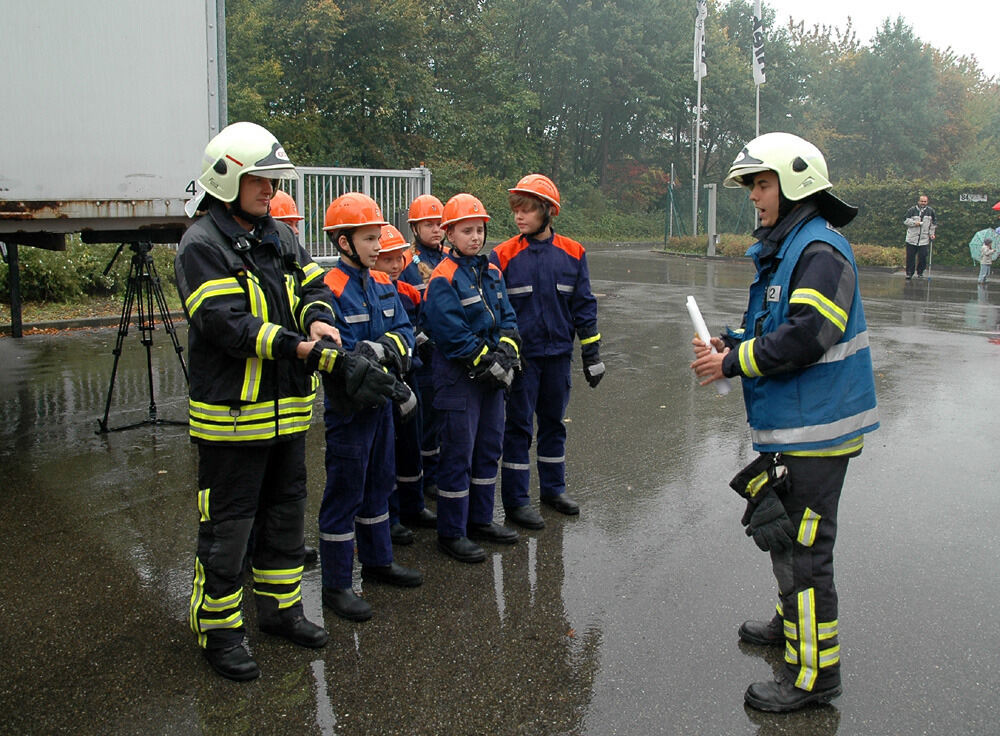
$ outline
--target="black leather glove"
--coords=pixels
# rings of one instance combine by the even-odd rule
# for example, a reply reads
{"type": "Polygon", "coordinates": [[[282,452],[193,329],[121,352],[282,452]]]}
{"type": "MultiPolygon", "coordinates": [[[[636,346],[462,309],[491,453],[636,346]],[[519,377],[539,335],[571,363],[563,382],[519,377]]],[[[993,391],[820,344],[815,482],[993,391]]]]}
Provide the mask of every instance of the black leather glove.
{"type": "Polygon", "coordinates": [[[433,344],[426,332],[420,330],[415,337],[415,345],[414,352],[417,358],[425,365],[429,365],[432,356],[433,344]]]}
{"type": "Polygon", "coordinates": [[[482,383],[492,388],[509,388],[513,380],[513,368],[505,367],[498,357],[495,351],[488,351],[479,358],[479,360],[469,368],[469,378],[476,382],[482,383]]]}
{"type": "Polygon", "coordinates": [[[795,529],[776,493],[772,489],[768,488],[758,494],[756,502],[749,502],[741,522],[746,528],[745,532],[747,536],[752,536],[758,547],[764,551],[782,552],[791,548],[795,538],[795,529]]]}
{"type": "Polygon", "coordinates": [[[412,390],[407,383],[400,379],[394,379],[395,383],[390,397],[394,404],[396,409],[397,415],[401,423],[406,423],[415,417],[418,403],[416,395],[412,390]]]}
{"type": "Polygon", "coordinates": [[[521,364],[519,356],[520,344],[520,337],[517,330],[501,330],[501,337],[496,348],[492,353],[496,362],[498,362],[505,371],[517,371],[521,370],[521,364]]]}
{"type": "Polygon", "coordinates": [[[605,366],[601,359],[599,349],[599,340],[582,346],[581,349],[581,354],[585,379],[591,388],[595,388],[600,382],[604,376],[605,372],[605,366]]]}
{"type": "Polygon", "coordinates": [[[361,341],[356,347],[357,351],[372,361],[391,368],[401,377],[407,374],[411,368],[412,358],[412,353],[407,343],[397,333],[387,333],[375,341],[361,341]]]}
{"type": "Polygon", "coordinates": [[[331,339],[326,336],[315,342],[315,344],[305,359],[306,368],[310,373],[319,370],[330,374],[334,369],[337,359],[340,355],[342,349],[331,339]]]}

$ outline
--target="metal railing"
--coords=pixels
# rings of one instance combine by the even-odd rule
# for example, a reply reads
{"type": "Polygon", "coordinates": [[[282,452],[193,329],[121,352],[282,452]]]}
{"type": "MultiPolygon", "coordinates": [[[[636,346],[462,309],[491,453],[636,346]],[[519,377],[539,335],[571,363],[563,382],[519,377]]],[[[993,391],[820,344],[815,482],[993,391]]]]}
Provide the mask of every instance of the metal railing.
{"type": "Polygon", "coordinates": [[[406,170],[370,169],[327,167],[297,167],[300,179],[288,182],[290,195],[296,200],[297,208],[304,218],[299,227],[299,239],[312,257],[328,257],[336,255],[336,250],[323,231],[324,218],[327,207],[335,198],[346,192],[357,191],[371,196],[380,206],[386,219],[407,234],[406,222],[409,206],[414,198],[431,191],[431,171],[424,166],[406,170]]]}

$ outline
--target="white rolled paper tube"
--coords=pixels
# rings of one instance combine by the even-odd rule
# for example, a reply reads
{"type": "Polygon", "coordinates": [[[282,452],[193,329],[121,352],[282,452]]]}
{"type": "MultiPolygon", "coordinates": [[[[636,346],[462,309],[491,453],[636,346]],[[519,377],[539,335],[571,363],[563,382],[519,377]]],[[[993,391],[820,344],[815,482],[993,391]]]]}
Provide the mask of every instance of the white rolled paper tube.
{"type": "MultiPolygon", "coordinates": [[[[718,352],[711,343],[711,336],[706,323],[694,297],[690,295],[687,298],[686,305],[697,335],[705,344],[709,345],[712,353],[718,352]]],[[[719,394],[724,395],[728,394],[731,388],[730,382],[728,378],[723,378],[713,382],[719,394]]]]}

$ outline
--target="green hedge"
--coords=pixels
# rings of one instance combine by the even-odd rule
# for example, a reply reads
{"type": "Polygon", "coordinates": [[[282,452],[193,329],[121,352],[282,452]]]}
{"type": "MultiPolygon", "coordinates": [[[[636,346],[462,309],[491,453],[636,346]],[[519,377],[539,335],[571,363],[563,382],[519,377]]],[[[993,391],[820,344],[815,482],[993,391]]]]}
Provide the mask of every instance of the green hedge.
{"type": "MultiPolygon", "coordinates": [[[[903,263],[901,249],[862,243],[851,243],[857,263],[862,266],[885,267],[891,268],[901,267],[903,263]]],[[[728,257],[743,257],[746,251],[754,242],[754,238],[748,235],[720,234],[716,249],[716,255],[728,257]]],[[[672,237],[667,244],[667,251],[688,254],[706,254],[706,235],[672,237]]]]}
{"type": "MultiPolygon", "coordinates": [[[[102,274],[117,249],[116,245],[85,245],[73,238],[68,242],[66,251],[52,251],[26,246],[18,247],[20,295],[23,301],[56,302],[67,302],[89,296],[115,296],[123,293],[133,252],[127,246],[119,256],[106,277],[102,274]]],[[[176,291],[173,264],[174,250],[167,246],[154,246],[152,253],[157,272],[162,280],[164,290],[176,291]]],[[[0,262],[0,301],[6,304],[10,303],[9,264],[0,262]]]]}
{"type": "Polygon", "coordinates": [[[1000,190],[989,184],[948,181],[942,182],[890,180],[886,181],[865,181],[837,184],[833,191],[847,201],[859,207],[859,216],[843,230],[852,243],[871,243],[899,250],[901,262],[905,236],[904,215],[920,194],[926,194],[937,215],[937,231],[933,249],[933,264],[967,266],[970,261],[968,243],[974,233],[984,228],[1000,225],[999,213],[992,210],[992,205],[1000,199],[1000,190]],[[986,201],[963,201],[963,195],[985,195],[986,201]]]}

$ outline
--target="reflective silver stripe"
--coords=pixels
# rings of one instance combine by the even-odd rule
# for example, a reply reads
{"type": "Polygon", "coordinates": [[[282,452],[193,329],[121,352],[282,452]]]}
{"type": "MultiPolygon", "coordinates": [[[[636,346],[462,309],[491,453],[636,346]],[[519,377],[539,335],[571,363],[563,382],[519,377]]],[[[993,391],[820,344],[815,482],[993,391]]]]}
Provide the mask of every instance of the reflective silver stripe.
{"type": "Polygon", "coordinates": [[[352,532],[341,534],[333,534],[320,532],[319,535],[320,540],[332,542],[349,542],[355,539],[355,535],[353,531],[352,532]]]}
{"type": "Polygon", "coordinates": [[[238,611],[225,619],[198,619],[198,625],[201,632],[220,629],[233,629],[238,628],[243,625],[242,612],[238,611]]]}
{"type": "Polygon", "coordinates": [[[553,457],[538,456],[537,459],[539,463],[565,463],[566,457],[565,456],[553,457]]]}
{"type": "Polygon", "coordinates": [[[497,476],[495,475],[491,478],[470,478],[470,483],[476,485],[486,485],[495,484],[497,480],[497,476]]]}
{"type": "Polygon", "coordinates": [[[254,582],[276,584],[292,584],[297,583],[301,579],[303,572],[303,566],[298,568],[277,570],[261,570],[253,567],[253,574],[254,582]]]}
{"type": "Polygon", "coordinates": [[[859,333],[849,341],[842,343],[838,343],[829,348],[819,360],[814,364],[830,363],[843,360],[870,346],[867,330],[859,333]]]}
{"type": "Polygon", "coordinates": [[[467,489],[460,491],[443,491],[439,489],[438,492],[439,497],[455,499],[462,498],[469,496],[469,490],[467,489]]]}
{"type": "Polygon", "coordinates": [[[389,317],[393,317],[394,315],[394,311],[395,311],[394,307],[390,307],[382,310],[384,316],[389,317]]]}
{"type": "Polygon", "coordinates": [[[514,295],[529,294],[533,292],[533,287],[530,285],[527,286],[511,287],[507,290],[508,295],[514,295]]]}
{"type": "Polygon", "coordinates": [[[818,667],[823,668],[828,667],[839,662],[840,648],[839,644],[833,647],[820,651],[818,662],[818,667]]]}
{"type": "Polygon", "coordinates": [[[364,525],[373,525],[388,521],[389,519],[389,514],[387,512],[376,517],[355,517],[355,522],[364,525]]]}
{"type": "Polygon", "coordinates": [[[502,462],[502,467],[507,469],[516,470],[525,470],[530,471],[530,464],[524,463],[502,462]]]}
{"type": "Polygon", "coordinates": [[[422,472],[417,475],[413,476],[396,476],[397,483],[416,482],[420,480],[423,476],[422,472]]]}
{"type": "Polygon", "coordinates": [[[815,683],[818,673],[818,643],[816,639],[816,622],[814,588],[809,588],[798,593],[797,597],[799,624],[799,672],[794,684],[798,688],[811,691],[815,683]]]}
{"type": "Polygon", "coordinates": [[[817,628],[819,640],[824,640],[832,638],[838,635],[838,621],[831,622],[819,622],[817,628]]]}
{"type": "Polygon", "coordinates": [[[431,457],[440,454],[440,446],[431,450],[421,450],[420,454],[424,457],[431,457]]]}
{"type": "Polygon", "coordinates": [[[426,289],[426,283],[421,283],[415,286],[415,288],[419,291],[425,291],[426,289]]]}
{"type": "Polygon", "coordinates": [[[351,324],[367,322],[371,319],[368,314],[358,314],[356,315],[345,315],[344,320],[347,323],[351,324]]]}
{"type": "Polygon", "coordinates": [[[463,306],[469,306],[478,303],[482,301],[482,297],[479,294],[460,300],[460,304],[463,306]]]}
{"type": "Polygon", "coordinates": [[[571,294],[573,293],[575,289],[573,285],[561,284],[557,283],[556,286],[557,291],[564,293],[571,294]]]}
{"type": "Polygon", "coordinates": [[[813,425],[804,427],[775,429],[771,430],[757,430],[751,429],[752,441],[759,444],[791,444],[829,440],[848,434],[874,424],[878,421],[877,407],[827,424],[813,425]]]}

